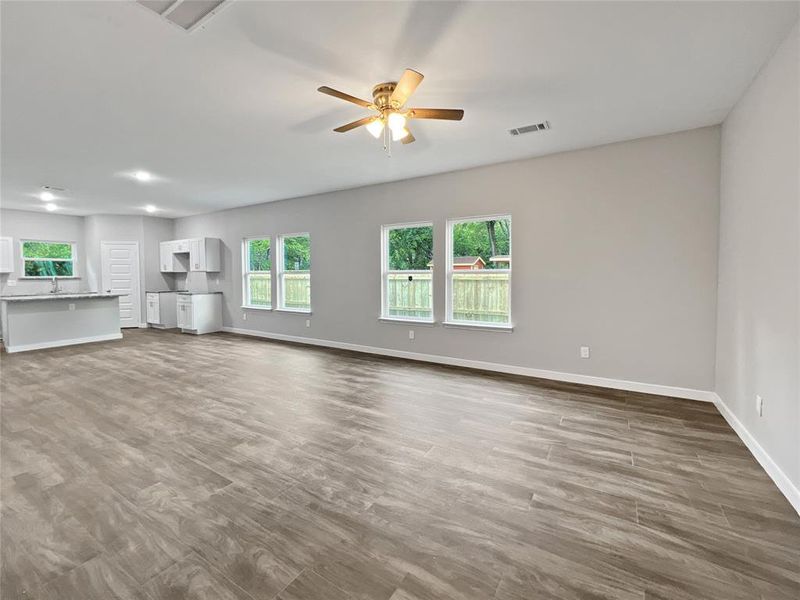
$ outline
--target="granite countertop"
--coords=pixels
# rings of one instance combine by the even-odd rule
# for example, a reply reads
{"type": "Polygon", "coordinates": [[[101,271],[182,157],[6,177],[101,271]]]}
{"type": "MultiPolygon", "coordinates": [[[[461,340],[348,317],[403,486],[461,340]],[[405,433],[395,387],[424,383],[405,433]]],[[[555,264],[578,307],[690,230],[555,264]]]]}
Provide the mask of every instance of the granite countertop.
{"type": "Polygon", "coordinates": [[[222,292],[220,291],[201,292],[193,291],[181,291],[177,294],[184,295],[199,295],[218,294],[222,294],[222,292]]]}
{"type": "Polygon", "coordinates": [[[0,296],[0,301],[15,302],[37,301],[44,300],[66,300],[119,297],[126,294],[107,292],[73,292],[66,293],[62,292],[60,293],[52,293],[29,295],[12,295],[0,296]]]}
{"type": "Polygon", "coordinates": [[[156,293],[160,294],[165,293],[185,293],[188,291],[184,290],[146,290],[145,294],[146,293],[156,293]]]}

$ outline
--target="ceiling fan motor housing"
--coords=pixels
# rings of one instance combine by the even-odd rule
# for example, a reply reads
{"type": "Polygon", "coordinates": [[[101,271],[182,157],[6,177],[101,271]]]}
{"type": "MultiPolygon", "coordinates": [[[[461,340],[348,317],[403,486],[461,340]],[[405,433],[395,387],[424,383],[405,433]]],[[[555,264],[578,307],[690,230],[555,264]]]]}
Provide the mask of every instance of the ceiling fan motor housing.
{"type": "Polygon", "coordinates": [[[397,82],[386,82],[375,85],[372,90],[373,101],[378,110],[382,112],[387,109],[396,109],[400,106],[392,104],[391,96],[397,86],[397,82]]]}

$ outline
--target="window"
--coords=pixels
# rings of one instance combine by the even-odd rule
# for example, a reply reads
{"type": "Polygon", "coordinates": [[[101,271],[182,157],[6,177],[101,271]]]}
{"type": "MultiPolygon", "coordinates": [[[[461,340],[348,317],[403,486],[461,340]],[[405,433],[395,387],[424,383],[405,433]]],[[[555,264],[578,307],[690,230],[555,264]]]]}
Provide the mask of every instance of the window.
{"type": "Polygon", "coordinates": [[[433,285],[432,278],[433,226],[429,223],[388,226],[382,227],[382,271],[383,275],[382,306],[382,318],[433,321],[433,285]]]}
{"type": "Polygon", "coordinates": [[[451,323],[511,327],[510,293],[511,277],[511,217],[499,216],[448,221],[447,268],[447,321],[451,323]]]}
{"type": "Polygon", "coordinates": [[[310,254],[310,238],[308,233],[284,235],[278,238],[278,249],[279,253],[278,268],[278,283],[279,309],[302,312],[311,312],[311,300],[310,285],[311,281],[310,268],[311,263],[310,254]]]}
{"type": "Polygon", "coordinates": [[[66,277],[76,277],[75,260],[75,244],[68,242],[22,241],[22,247],[23,271],[24,277],[39,278],[66,277]]]}
{"type": "Polygon", "coordinates": [[[244,306],[258,308],[271,308],[271,286],[272,282],[271,275],[271,239],[267,238],[245,239],[243,248],[244,274],[244,306]]]}

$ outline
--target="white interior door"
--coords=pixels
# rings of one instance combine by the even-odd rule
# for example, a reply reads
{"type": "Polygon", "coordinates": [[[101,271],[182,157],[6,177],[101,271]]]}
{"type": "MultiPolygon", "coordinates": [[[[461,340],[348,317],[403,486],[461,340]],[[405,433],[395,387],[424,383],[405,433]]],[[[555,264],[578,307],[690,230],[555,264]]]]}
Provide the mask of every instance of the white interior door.
{"type": "Polygon", "coordinates": [[[103,241],[101,248],[102,290],[122,294],[119,298],[120,320],[120,327],[139,327],[141,322],[141,303],[139,265],[139,250],[137,242],[107,242],[103,241]]]}

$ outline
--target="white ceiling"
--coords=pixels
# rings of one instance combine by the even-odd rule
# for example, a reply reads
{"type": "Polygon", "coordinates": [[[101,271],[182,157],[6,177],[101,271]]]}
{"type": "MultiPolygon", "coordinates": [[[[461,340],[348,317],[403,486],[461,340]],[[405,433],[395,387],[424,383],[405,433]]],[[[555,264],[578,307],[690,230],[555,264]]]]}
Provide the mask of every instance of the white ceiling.
{"type": "Polygon", "coordinates": [[[57,201],[61,212],[72,214],[111,213],[141,214],[143,205],[156,204],[163,216],[178,216],[448,171],[719,123],[798,17],[797,2],[562,2],[548,3],[252,2],[236,0],[193,34],[184,32],[134,2],[2,2],[2,207],[42,210],[36,194],[42,184],[66,188],[69,192],[57,201]],[[397,78],[406,66],[426,74],[411,105],[466,109],[463,122],[413,122],[416,144],[396,147],[390,160],[364,129],[337,135],[332,128],[365,115],[363,110],[315,91],[324,84],[368,99],[373,84],[397,78]],[[552,130],[511,138],[508,128],[549,120],[552,130]],[[160,179],[145,185],[123,175],[138,168],[153,172],[160,179]]]}

